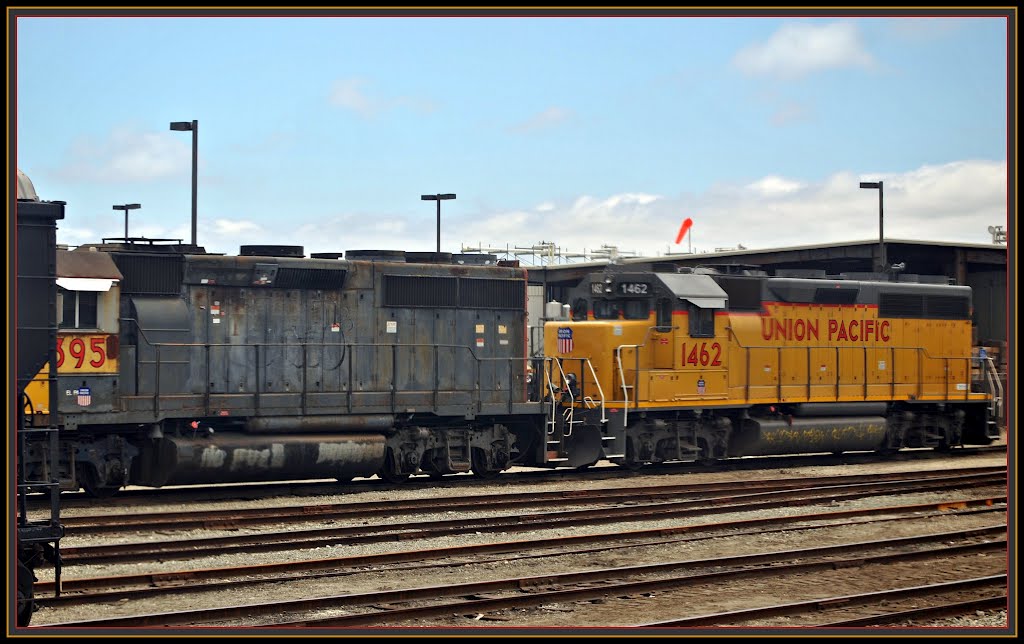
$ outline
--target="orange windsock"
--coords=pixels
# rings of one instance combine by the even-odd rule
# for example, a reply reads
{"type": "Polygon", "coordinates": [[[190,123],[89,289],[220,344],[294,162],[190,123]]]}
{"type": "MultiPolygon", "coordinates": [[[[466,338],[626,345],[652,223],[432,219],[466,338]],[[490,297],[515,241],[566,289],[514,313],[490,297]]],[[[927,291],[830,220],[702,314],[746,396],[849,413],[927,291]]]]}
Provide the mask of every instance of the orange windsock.
{"type": "Polygon", "coordinates": [[[688,231],[692,225],[692,218],[687,217],[682,223],[675,241],[676,244],[679,244],[688,231]]]}

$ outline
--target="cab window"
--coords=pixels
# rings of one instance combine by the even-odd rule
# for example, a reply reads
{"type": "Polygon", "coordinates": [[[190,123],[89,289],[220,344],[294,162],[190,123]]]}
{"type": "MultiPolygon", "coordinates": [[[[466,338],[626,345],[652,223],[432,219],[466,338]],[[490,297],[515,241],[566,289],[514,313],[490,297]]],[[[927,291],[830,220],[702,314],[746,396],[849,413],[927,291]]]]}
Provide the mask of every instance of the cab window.
{"type": "Polygon", "coordinates": [[[582,298],[577,298],[572,305],[571,314],[572,321],[582,321],[587,319],[588,302],[582,298]]]}
{"type": "Polygon", "coordinates": [[[93,329],[97,328],[98,293],[87,291],[70,291],[59,287],[59,293],[62,299],[62,318],[59,324],[59,328],[88,329],[93,329]]]}
{"type": "Polygon", "coordinates": [[[714,309],[704,309],[691,304],[689,306],[689,331],[691,337],[714,337],[715,332],[714,325],[714,309]]]}
{"type": "Polygon", "coordinates": [[[663,330],[668,330],[672,325],[672,303],[670,299],[658,299],[656,325],[663,330]]]}
{"type": "Polygon", "coordinates": [[[618,301],[604,300],[594,300],[594,313],[595,319],[602,319],[606,320],[613,319],[619,319],[620,315],[620,305],[618,301]]]}
{"type": "Polygon", "coordinates": [[[650,306],[647,300],[625,300],[623,303],[624,318],[631,320],[644,320],[649,318],[650,312],[650,306]]]}

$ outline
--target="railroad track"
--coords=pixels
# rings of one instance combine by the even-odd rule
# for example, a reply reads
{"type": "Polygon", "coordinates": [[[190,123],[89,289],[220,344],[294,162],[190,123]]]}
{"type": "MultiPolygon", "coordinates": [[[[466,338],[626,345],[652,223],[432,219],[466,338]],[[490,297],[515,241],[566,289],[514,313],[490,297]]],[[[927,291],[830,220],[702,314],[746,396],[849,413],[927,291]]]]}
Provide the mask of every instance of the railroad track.
{"type": "MultiPolygon", "coordinates": [[[[151,616],[151,624],[232,626],[277,625],[346,628],[359,622],[317,623],[353,613],[349,608],[301,609],[263,616],[241,611],[238,617],[159,618],[206,604],[223,608],[260,597],[273,597],[268,606],[316,598],[329,592],[362,595],[358,590],[415,588],[409,580],[430,580],[430,589],[458,579],[492,579],[498,571],[519,571],[524,579],[562,574],[567,562],[677,562],[663,555],[746,553],[759,544],[818,545],[840,541],[847,549],[861,538],[965,527],[990,531],[972,538],[996,543],[1005,529],[1007,470],[1006,466],[876,474],[650,486],[623,481],[629,490],[591,488],[512,494],[477,494],[396,501],[273,508],[277,519],[252,511],[211,511],[201,507],[185,515],[163,512],[132,518],[133,511],[116,503],[111,509],[125,528],[147,538],[136,543],[61,547],[66,557],[61,598],[52,598],[52,583],[37,584],[37,596],[43,609],[33,620],[41,628],[77,627],[72,614],[91,620],[97,610],[116,619],[151,616]],[[175,538],[175,525],[198,513],[211,522],[187,538],[175,538]],[[307,521],[341,524],[300,530],[255,532],[257,527],[283,522],[291,527],[307,521]],[[75,578],[75,574],[103,575],[107,563],[128,563],[137,573],[75,578]],[[872,497],[922,494],[905,502],[872,497]],[[437,521],[412,521],[419,514],[442,515],[437,521]],[[190,564],[174,569],[175,560],[196,560],[190,564]],[[243,529],[229,521],[254,521],[243,529]],[[585,526],[608,526],[584,532],[585,526]]],[[[534,606],[528,602],[515,608],[446,613],[383,617],[383,624],[490,626],[513,623],[550,625],[605,622],[578,622],[575,613],[591,599],[559,603],[555,595],[534,606]]],[[[96,542],[98,536],[111,534],[102,515],[76,517],[71,539],[96,542]]],[[[616,615],[687,618],[715,613],[707,609],[682,615],[672,610],[691,599],[655,609],[617,609],[616,615]]],[[[762,587],[738,572],[731,583],[726,576],[713,583],[749,584],[721,591],[723,596],[745,598],[762,587]]],[[[869,604],[863,612],[822,615],[821,623],[888,618],[869,604]]],[[[997,591],[989,589],[988,596],[951,593],[928,603],[932,606],[970,601],[996,602],[997,591]]],[[[984,546],[977,556],[998,559],[1000,566],[971,578],[1005,572],[1006,544],[984,546]]],[[[381,607],[418,608],[423,605],[381,600],[360,613],[377,613],[381,607]]],[[[640,591],[623,595],[644,606],[657,598],[640,591]]],[[[937,552],[930,567],[940,571],[949,567],[937,552]]],[[[848,549],[845,566],[862,566],[848,549]]],[[[689,587],[696,597],[719,591],[689,587]]],[[[128,629],[131,622],[93,624],[128,629]]],[[[473,600],[496,599],[489,590],[473,600]]],[[[786,599],[812,600],[797,593],[786,599]]],[[[883,578],[886,564],[875,562],[883,578]]]]}
{"type": "MultiPolygon", "coordinates": [[[[1006,485],[1006,469],[952,476],[928,477],[887,481],[873,481],[739,494],[733,491],[720,498],[702,498],[677,501],[643,500],[639,490],[634,490],[632,497],[613,506],[590,509],[534,512],[428,521],[411,521],[398,524],[356,525],[177,540],[173,539],[61,548],[64,566],[86,563],[180,559],[241,551],[258,552],[362,543],[375,543],[484,532],[521,532],[636,520],[675,519],[731,512],[748,512],[765,509],[840,502],[884,494],[889,495],[1006,485]]],[[[985,497],[987,502],[1002,503],[1006,497],[985,497]]]]}
{"type": "MultiPolygon", "coordinates": [[[[818,530],[840,520],[847,525],[890,522],[950,515],[951,511],[966,514],[1000,512],[1006,509],[978,501],[973,503],[966,499],[957,510],[934,505],[882,506],[851,512],[833,512],[707,524],[674,528],[660,528],[613,534],[606,533],[404,551],[362,556],[352,556],[235,567],[225,567],[63,580],[61,597],[40,599],[41,604],[53,607],[82,603],[119,601],[127,598],[200,592],[258,584],[341,576],[370,569],[409,570],[433,567],[454,567],[476,564],[586,554],[612,550],[665,545],[714,539],[723,535],[753,537],[770,533],[790,533],[818,530]]],[[[986,534],[1006,528],[1002,524],[975,530],[976,534],[986,534]]],[[[39,588],[47,593],[53,593],[53,583],[42,583],[39,588]]]]}
{"type": "MultiPolygon", "coordinates": [[[[977,569],[993,562],[978,563],[980,554],[988,554],[998,561],[1007,548],[1004,523],[981,529],[772,552],[551,574],[333,596],[53,624],[49,628],[233,625],[229,620],[244,619],[246,625],[301,627],[339,627],[397,625],[411,622],[420,625],[422,619],[482,615],[510,609],[538,609],[551,604],[565,605],[592,600],[610,601],[618,598],[657,593],[676,593],[692,588],[740,580],[770,580],[782,577],[811,576],[835,570],[911,563],[924,569],[927,562],[961,558],[973,561],[977,569]]],[[[623,626],[668,627],[733,623],[798,612],[844,599],[848,604],[854,597],[831,597],[644,624],[627,624],[623,626]]],[[[917,589],[886,589],[887,597],[984,587],[987,593],[1006,585],[1006,573],[937,582],[917,589]]],[[[864,604],[877,603],[881,596],[877,592],[859,596],[864,604]]]]}
{"type": "Polygon", "coordinates": [[[457,497],[430,497],[407,500],[229,509],[192,509],[182,512],[147,512],[141,513],[105,512],[101,514],[63,517],[66,536],[81,536],[132,531],[217,530],[285,523],[291,524],[346,519],[350,521],[380,517],[394,517],[432,512],[454,512],[519,509],[529,507],[547,510],[564,505],[605,505],[687,499],[724,500],[738,494],[807,489],[826,486],[837,488],[870,482],[874,483],[906,481],[908,485],[941,479],[951,481],[964,477],[973,484],[973,477],[986,475],[1005,476],[1006,469],[1002,467],[980,467],[921,472],[758,480],[737,482],[698,483],[623,489],[601,489],[480,495],[457,497]]]}
{"type": "MultiPolygon", "coordinates": [[[[205,501],[259,499],[282,496],[316,496],[396,489],[423,489],[461,487],[469,488],[492,485],[495,480],[481,480],[469,474],[457,474],[435,479],[425,475],[418,475],[401,484],[392,484],[376,478],[361,479],[345,482],[317,480],[252,484],[225,484],[213,486],[175,486],[163,488],[130,488],[119,491],[115,497],[99,500],[79,491],[62,492],[61,501],[64,508],[89,507],[105,507],[160,502],[172,503],[205,501]]],[[[940,459],[951,459],[1006,452],[1006,445],[957,448],[945,453],[929,449],[907,449],[891,455],[882,455],[872,452],[734,458],[707,465],[692,463],[678,463],[649,465],[634,471],[607,464],[592,467],[582,472],[574,469],[531,469],[502,473],[498,480],[512,484],[525,484],[554,480],[574,481],[587,480],[597,481],[623,479],[662,474],[733,472],[797,467],[836,466],[890,462],[916,462],[940,459]]],[[[35,495],[29,499],[29,509],[46,509],[42,496],[35,495]]]]}

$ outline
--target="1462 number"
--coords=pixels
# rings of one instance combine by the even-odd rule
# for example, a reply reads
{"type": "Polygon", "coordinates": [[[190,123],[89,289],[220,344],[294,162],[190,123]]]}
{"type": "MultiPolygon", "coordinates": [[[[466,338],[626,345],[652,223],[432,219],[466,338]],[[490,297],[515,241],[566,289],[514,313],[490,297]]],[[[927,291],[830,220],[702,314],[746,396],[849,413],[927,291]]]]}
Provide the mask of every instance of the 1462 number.
{"type": "Polygon", "coordinates": [[[710,343],[704,342],[698,343],[694,343],[688,354],[687,351],[687,343],[682,344],[682,353],[683,365],[687,364],[703,366],[721,366],[721,345],[717,342],[710,343]]]}

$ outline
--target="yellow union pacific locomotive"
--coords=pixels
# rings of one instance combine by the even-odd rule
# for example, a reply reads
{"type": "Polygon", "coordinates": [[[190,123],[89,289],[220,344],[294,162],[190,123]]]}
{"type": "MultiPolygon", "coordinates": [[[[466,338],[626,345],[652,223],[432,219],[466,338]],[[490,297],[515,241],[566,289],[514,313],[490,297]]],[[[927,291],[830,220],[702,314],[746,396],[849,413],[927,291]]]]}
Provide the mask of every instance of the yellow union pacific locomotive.
{"type": "MultiPolygon", "coordinates": [[[[988,444],[1000,436],[996,421],[1001,402],[993,378],[972,384],[971,288],[941,283],[854,280],[838,277],[771,277],[750,268],[634,270],[613,265],[584,279],[571,294],[566,317],[545,324],[545,350],[549,359],[542,378],[548,396],[562,401],[547,423],[548,459],[582,467],[603,457],[630,467],[652,462],[706,460],[733,456],[865,450],[893,451],[902,447],[946,448],[966,444],[988,444]]],[[[980,373],[992,373],[988,363],[980,373]]]]}

